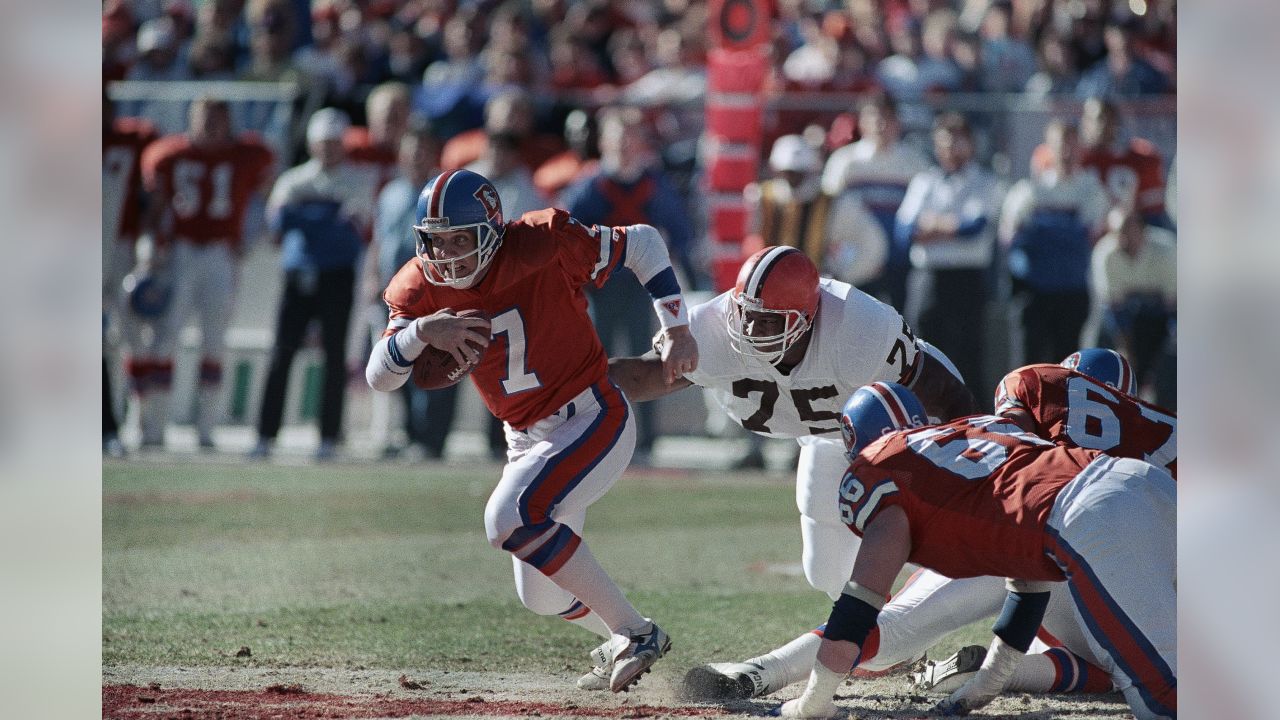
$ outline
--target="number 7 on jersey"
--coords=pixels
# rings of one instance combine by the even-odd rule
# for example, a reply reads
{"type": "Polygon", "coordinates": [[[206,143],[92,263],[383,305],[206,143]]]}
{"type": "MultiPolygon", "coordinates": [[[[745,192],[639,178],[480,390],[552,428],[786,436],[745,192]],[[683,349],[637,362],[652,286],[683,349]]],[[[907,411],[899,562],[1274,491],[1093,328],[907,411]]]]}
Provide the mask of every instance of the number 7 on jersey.
{"type": "Polygon", "coordinates": [[[496,339],[501,334],[507,335],[507,350],[506,373],[501,382],[505,394],[511,395],[541,387],[541,383],[535,371],[526,367],[526,335],[524,321],[518,308],[511,308],[491,318],[491,336],[496,339]]]}

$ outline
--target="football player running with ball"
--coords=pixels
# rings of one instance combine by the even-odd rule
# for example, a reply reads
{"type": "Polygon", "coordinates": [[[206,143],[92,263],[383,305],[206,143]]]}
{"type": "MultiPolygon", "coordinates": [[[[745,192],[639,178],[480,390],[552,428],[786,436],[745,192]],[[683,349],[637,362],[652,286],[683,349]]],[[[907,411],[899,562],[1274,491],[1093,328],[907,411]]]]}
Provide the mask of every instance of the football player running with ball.
{"type": "MultiPolygon", "coordinates": [[[[837,598],[848,579],[860,541],[841,521],[833,499],[846,464],[839,422],[841,405],[859,386],[880,380],[901,382],[917,391],[930,415],[943,420],[978,413],[978,404],[946,356],[915,336],[897,311],[843,282],[819,278],[818,270],[803,252],[788,246],[762,248],[743,264],[734,289],[690,309],[691,329],[701,351],[699,368],[670,383],[658,352],[639,358],[616,358],[610,361],[612,376],[634,402],[652,399],[694,384],[709,389],[729,416],[748,430],[771,437],[796,438],[801,447],[796,480],[796,502],[801,515],[804,573],[812,586],[837,598]]],[[[821,636],[808,631],[783,647],[741,663],[721,663],[692,669],[685,680],[685,694],[696,699],[764,696],[808,676],[821,636]]],[[[917,659],[928,647],[927,643],[909,657],[884,657],[890,664],[917,659]]],[[[655,344],[665,352],[663,337],[655,344]]]]}
{"type": "Polygon", "coordinates": [[[500,199],[488,179],[467,170],[443,172],[427,184],[418,203],[418,256],[401,267],[383,294],[390,311],[388,329],[371,354],[365,376],[374,390],[394,391],[408,379],[415,360],[428,345],[453,354],[460,365],[476,364],[470,376],[490,411],[504,421],[508,446],[507,465],[484,510],[488,541],[513,555],[516,590],[523,604],[537,614],[556,615],[607,639],[591,653],[596,665],[578,685],[618,692],[630,688],[671,645],[666,632],[638,613],[580,538],[587,508],[605,494],[629,464],[635,441],[635,423],[627,398],[609,378],[606,355],[588,315],[584,286],[601,286],[619,265],[631,269],[650,293],[663,329],[662,373],[666,384],[698,367],[698,349],[688,327],[687,311],[662,238],[652,226],[586,227],[558,209],[538,210],[504,223],[500,199]],[[458,317],[456,312],[480,309],[485,317],[458,317]]]}

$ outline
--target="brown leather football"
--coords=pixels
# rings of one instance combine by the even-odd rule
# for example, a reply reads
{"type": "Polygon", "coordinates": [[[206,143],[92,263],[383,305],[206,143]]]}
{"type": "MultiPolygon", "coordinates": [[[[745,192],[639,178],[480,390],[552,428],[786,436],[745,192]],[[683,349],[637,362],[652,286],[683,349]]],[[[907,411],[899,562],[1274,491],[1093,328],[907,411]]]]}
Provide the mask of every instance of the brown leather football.
{"type": "MultiPolygon", "coordinates": [[[[449,352],[428,345],[414,362],[412,373],[412,380],[417,387],[427,390],[441,389],[457,384],[479,365],[485,349],[475,344],[470,344],[481,353],[481,358],[474,363],[460,365],[449,352]]],[[[460,317],[484,317],[483,311],[471,309],[455,313],[460,317]]]]}

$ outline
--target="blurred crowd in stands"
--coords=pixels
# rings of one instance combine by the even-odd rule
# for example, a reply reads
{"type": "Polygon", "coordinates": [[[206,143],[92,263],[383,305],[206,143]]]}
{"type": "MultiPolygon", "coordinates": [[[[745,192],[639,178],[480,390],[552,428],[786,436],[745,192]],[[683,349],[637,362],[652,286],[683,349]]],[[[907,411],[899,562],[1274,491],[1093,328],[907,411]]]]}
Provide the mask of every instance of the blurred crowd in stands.
{"type": "MultiPolygon", "coordinates": [[[[165,318],[145,318],[169,344],[131,338],[124,351],[132,397],[143,407],[143,445],[162,448],[165,407],[172,372],[173,334],[210,304],[183,274],[208,273],[200,252],[225,244],[216,271],[233,275],[247,228],[265,227],[282,248],[282,300],[255,455],[267,456],[280,423],[290,364],[312,318],[323,322],[326,364],[319,458],[332,457],[342,437],[342,373],[386,323],[379,294],[394,270],[414,255],[409,220],[419,188],[440,170],[467,167],[493,180],[509,218],[553,204],[592,224],[652,223],[662,231],[686,288],[719,291],[709,270],[700,158],[707,80],[708,4],[694,0],[333,0],[110,0],[103,5],[105,310],[118,322],[132,310],[115,306],[121,276],[140,267],[166,269],[180,291],[165,318]],[[161,98],[107,101],[114,81],[287,82],[298,87],[291,132],[261,147],[251,122],[211,92],[193,103],[161,98]],[[175,228],[174,217],[233,221],[208,234],[175,228]],[[186,151],[155,138],[177,135],[190,140],[186,151]],[[133,250],[139,237],[152,241],[140,259],[133,250]]],[[[826,274],[852,283],[902,310],[918,332],[954,359],[980,399],[990,397],[994,380],[1021,362],[1055,362],[1084,344],[1117,346],[1135,363],[1144,394],[1173,409],[1176,273],[1171,158],[1133,131],[1131,104],[1175,92],[1176,6],[1173,0],[778,0],[774,2],[761,175],[742,192],[751,217],[742,256],[763,244],[790,244],[805,250],[826,274]],[[1003,102],[1040,102],[1052,119],[1025,167],[1001,161],[999,127],[984,113],[948,111],[947,97],[998,92],[1003,102]],[[1021,331],[1010,347],[992,347],[995,320],[1008,315],[1021,331]]],[[[610,355],[640,354],[648,348],[651,319],[626,313],[639,284],[622,276],[591,297],[593,315],[610,355]]],[[[406,390],[406,441],[439,458],[454,414],[455,393],[406,390]]],[[[204,324],[200,383],[212,398],[221,383],[223,321],[204,324]]],[[[656,437],[651,404],[643,404],[636,457],[643,463],[656,437]]],[[[104,439],[117,452],[114,408],[104,399],[104,439]]],[[[214,447],[209,421],[200,426],[200,445],[214,447]]],[[[500,428],[490,427],[491,450],[504,448],[500,428]]]]}

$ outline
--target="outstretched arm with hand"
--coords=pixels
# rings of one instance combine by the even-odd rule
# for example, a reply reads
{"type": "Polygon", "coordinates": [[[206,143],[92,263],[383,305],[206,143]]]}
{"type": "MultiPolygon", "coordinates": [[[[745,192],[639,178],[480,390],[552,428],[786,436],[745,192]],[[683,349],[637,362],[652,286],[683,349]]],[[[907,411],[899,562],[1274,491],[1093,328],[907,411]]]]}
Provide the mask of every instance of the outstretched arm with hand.
{"type": "Polygon", "coordinates": [[[910,549],[910,531],[906,513],[896,505],[880,510],[867,524],[850,581],[833,606],[807,687],[801,697],[784,703],[780,709],[780,716],[792,718],[830,718],[838,712],[832,698],[846,675],[855,668],[860,657],[861,647],[873,627],[894,580],[906,562],[910,549]]]}
{"type": "Polygon", "coordinates": [[[1044,616],[1050,596],[1051,583],[1010,580],[1006,581],[1008,592],[1002,612],[993,627],[995,636],[979,671],[962,686],[933,708],[933,712],[946,716],[964,715],[989,703],[1001,693],[1011,678],[1018,664],[1026,653],[1044,616]]]}

